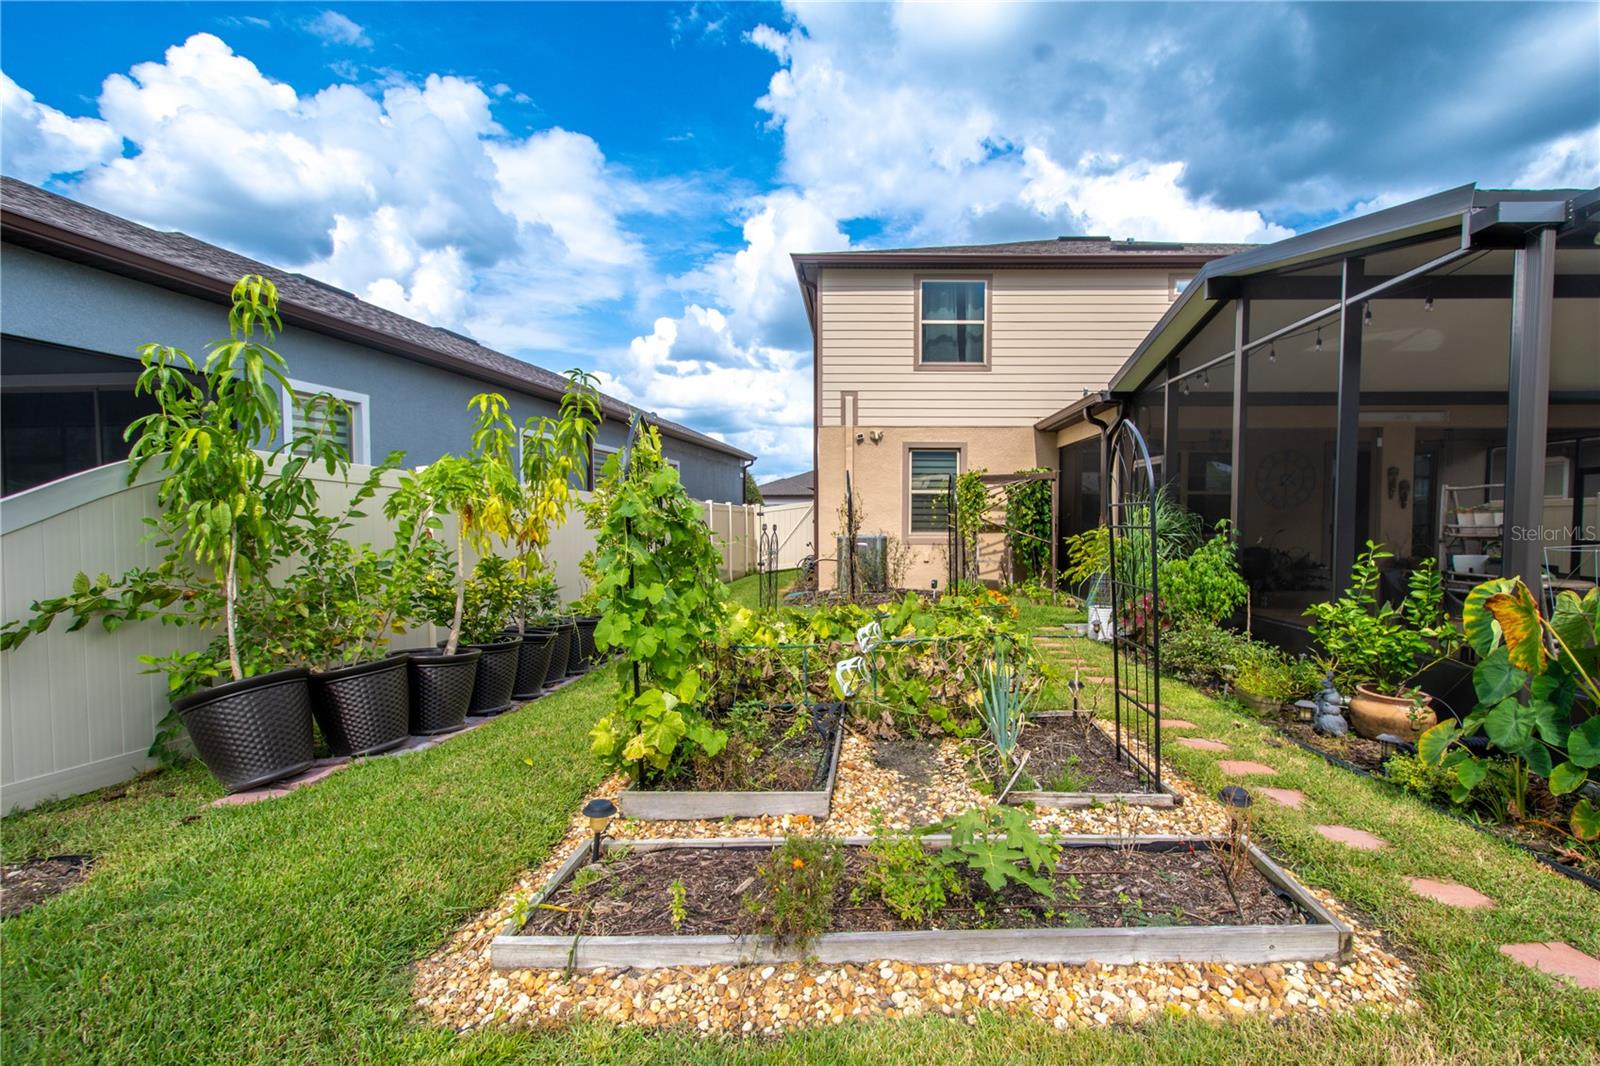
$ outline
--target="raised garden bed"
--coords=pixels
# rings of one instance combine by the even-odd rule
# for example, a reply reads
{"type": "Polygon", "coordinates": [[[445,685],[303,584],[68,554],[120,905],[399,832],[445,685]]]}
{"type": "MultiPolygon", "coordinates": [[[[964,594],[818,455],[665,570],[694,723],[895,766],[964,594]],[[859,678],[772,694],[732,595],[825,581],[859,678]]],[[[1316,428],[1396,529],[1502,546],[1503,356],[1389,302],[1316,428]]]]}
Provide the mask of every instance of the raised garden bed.
{"type": "Polygon", "coordinates": [[[839,709],[819,710],[813,725],[791,731],[796,715],[812,713],[810,708],[774,708],[757,730],[732,730],[729,744],[720,755],[694,765],[665,787],[652,789],[627,788],[619,796],[616,804],[624,817],[648,820],[690,820],[801,815],[825,819],[830,811],[843,735],[839,709]]]}
{"type": "Polygon", "coordinates": [[[1070,808],[1119,804],[1168,808],[1182,802],[1180,797],[1164,785],[1157,787],[1131,758],[1117,759],[1115,742],[1100,729],[1090,715],[1072,711],[1054,711],[1033,714],[1022,732],[1020,747],[1030,755],[1017,786],[1004,797],[1006,802],[1052,808],[1070,808]]]}
{"type": "MultiPolygon", "coordinates": [[[[802,950],[775,947],[770,937],[757,933],[743,903],[759,863],[783,841],[763,839],[604,841],[606,858],[592,874],[578,875],[589,863],[589,849],[580,847],[491,943],[491,963],[496,969],[678,966],[775,962],[808,958],[828,964],[895,960],[916,963],[1065,963],[1210,962],[1248,964],[1341,958],[1351,949],[1351,930],[1252,844],[1229,882],[1223,875],[1225,842],[1215,837],[1145,836],[1111,844],[1102,836],[1066,836],[1055,874],[1057,901],[1022,892],[1005,892],[981,911],[956,902],[939,913],[939,928],[909,926],[871,897],[851,900],[867,861],[867,838],[846,839],[845,864],[830,911],[830,927],[802,950]],[[673,895],[681,897],[681,922],[673,926],[673,895]]],[[[938,848],[950,838],[930,834],[923,845],[938,848]]]]}

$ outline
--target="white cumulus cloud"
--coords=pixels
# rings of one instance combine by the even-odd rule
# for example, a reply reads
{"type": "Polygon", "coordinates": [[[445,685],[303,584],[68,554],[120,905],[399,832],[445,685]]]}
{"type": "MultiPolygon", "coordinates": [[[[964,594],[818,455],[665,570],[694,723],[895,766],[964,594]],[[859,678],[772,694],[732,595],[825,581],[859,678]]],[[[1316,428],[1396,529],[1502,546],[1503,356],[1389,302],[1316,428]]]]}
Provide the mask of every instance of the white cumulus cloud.
{"type": "Polygon", "coordinates": [[[362,26],[340,12],[325,9],[306,23],[307,30],[322,39],[327,43],[345,45],[362,48],[370,48],[374,44],[362,26]]]}

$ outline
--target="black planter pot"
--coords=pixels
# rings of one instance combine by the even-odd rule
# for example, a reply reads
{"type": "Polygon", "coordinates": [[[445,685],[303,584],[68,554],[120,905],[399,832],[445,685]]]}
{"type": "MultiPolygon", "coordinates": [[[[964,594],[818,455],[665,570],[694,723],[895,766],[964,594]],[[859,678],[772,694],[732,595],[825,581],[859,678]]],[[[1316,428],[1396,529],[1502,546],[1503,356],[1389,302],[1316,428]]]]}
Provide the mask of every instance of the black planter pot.
{"type": "Polygon", "coordinates": [[[452,655],[429,649],[418,649],[402,654],[407,658],[410,695],[410,734],[426,736],[451,732],[464,728],[466,714],[471,702],[477,674],[477,661],[481,654],[478,649],[463,649],[452,655]]]}
{"type": "Polygon", "coordinates": [[[551,686],[566,676],[568,662],[572,645],[575,639],[575,630],[558,622],[551,624],[554,638],[551,644],[550,662],[544,681],[546,687],[551,686]]]}
{"type": "Polygon", "coordinates": [[[205,764],[230,793],[252,788],[302,772],[314,763],[311,705],[306,669],[288,669],[214,687],[178,699],[173,704],[205,764]]]}
{"type": "Polygon", "coordinates": [[[478,716],[496,715],[510,709],[520,656],[521,642],[513,638],[501,642],[465,645],[461,646],[481,653],[476,666],[476,679],[468,710],[470,714],[478,716]]]}
{"type": "Polygon", "coordinates": [[[555,630],[541,629],[528,629],[521,637],[521,643],[512,698],[518,700],[531,700],[539,696],[550,667],[551,655],[556,637],[555,630]]]}
{"type": "Polygon", "coordinates": [[[566,676],[576,676],[585,673],[587,669],[587,665],[583,652],[582,631],[575,619],[568,618],[562,621],[562,625],[569,635],[570,639],[566,670],[566,676]]]}
{"type": "Polygon", "coordinates": [[[594,637],[595,630],[600,620],[600,616],[577,616],[576,621],[580,645],[580,653],[584,669],[592,668],[598,660],[597,648],[594,637]]]}
{"type": "Polygon", "coordinates": [[[404,658],[390,657],[324,672],[313,672],[310,677],[312,711],[333,752],[343,756],[372,755],[392,749],[404,742],[409,730],[410,705],[407,664],[404,658]]]}

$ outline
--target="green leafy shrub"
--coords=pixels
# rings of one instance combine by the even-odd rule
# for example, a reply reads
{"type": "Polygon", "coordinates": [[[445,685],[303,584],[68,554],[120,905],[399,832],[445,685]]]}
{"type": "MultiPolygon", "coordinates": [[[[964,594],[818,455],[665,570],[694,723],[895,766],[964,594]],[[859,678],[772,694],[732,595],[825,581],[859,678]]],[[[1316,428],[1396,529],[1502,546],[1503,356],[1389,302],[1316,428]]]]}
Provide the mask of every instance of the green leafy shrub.
{"type": "Polygon", "coordinates": [[[941,861],[950,866],[967,869],[979,874],[991,892],[1000,892],[1009,882],[1024,885],[1040,896],[1053,899],[1055,894],[1051,880],[1060,851],[1059,843],[1041,836],[1032,826],[1025,810],[1015,807],[983,807],[970,810],[942,823],[939,827],[950,834],[951,842],[939,852],[941,861]]]}
{"type": "Polygon", "coordinates": [[[1163,636],[1160,647],[1160,663],[1163,670],[1194,683],[1205,683],[1230,675],[1244,654],[1249,641],[1242,635],[1209,623],[1199,623],[1175,628],[1163,636]]]}
{"type": "Polygon", "coordinates": [[[1312,604],[1305,612],[1316,621],[1309,630],[1325,653],[1337,684],[1348,691],[1360,683],[1386,695],[1405,695],[1411,681],[1426,668],[1454,654],[1460,645],[1460,634],[1444,611],[1442,577],[1433,560],[1424,560],[1410,571],[1407,596],[1399,607],[1379,601],[1380,562],[1394,555],[1370,540],[1352,568],[1348,590],[1335,601],[1312,604]]]}
{"type": "Polygon", "coordinates": [[[877,821],[872,840],[867,846],[868,862],[859,886],[852,892],[852,901],[860,903],[872,895],[881,900],[888,909],[902,920],[923,923],[933,920],[961,890],[960,880],[952,866],[942,861],[924,845],[919,834],[896,832],[888,829],[880,815],[877,821]]]}
{"type": "Polygon", "coordinates": [[[1173,559],[1165,563],[1159,571],[1159,591],[1163,610],[1176,624],[1219,623],[1246,602],[1249,590],[1240,574],[1233,534],[1228,522],[1218,522],[1215,535],[1201,544],[1190,555],[1173,559]]]}
{"type": "MultiPolygon", "coordinates": [[[[1013,564],[1013,580],[1019,582],[1037,582],[1049,567],[1051,552],[1050,540],[1052,525],[1051,505],[1052,499],[1051,482],[1044,480],[1011,482],[1004,487],[1006,536],[1013,564]]],[[[1024,474],[1045,472],[1048,468],[1035,468],[1017,472],[1024,474]]]]}
{"type": "Polygon", "coordinates": [[[789,836],[757,870],[758,889],[746,897],[745,908],[756,920],[760,931],[772,936],[775,946],[803,949],[827,928],[835,903],[835,893],[844,868],[844,854],[837,840],[819,837],[789,836]]]}
{"type": "Polygon", "coordinates": [[[1384,768],[1386,778],[1404,790],[1429,802],[1444,803],[1449,801],[1458,784],[1455,768],[1438,766],[1419,755],[1395,754],[1385,761],[1384,768]]]}
{"type": "Polygon", "coordinates": [[[1233,663],[1232,683],[1239,691],[1281,703],[1287,703],[1310,697],[1317,691],[1324,676],[1320,665],[1311,659],[1289,655],[1274,646],[1254,641],[1246,641],[1238,647],[1233,663]]]}

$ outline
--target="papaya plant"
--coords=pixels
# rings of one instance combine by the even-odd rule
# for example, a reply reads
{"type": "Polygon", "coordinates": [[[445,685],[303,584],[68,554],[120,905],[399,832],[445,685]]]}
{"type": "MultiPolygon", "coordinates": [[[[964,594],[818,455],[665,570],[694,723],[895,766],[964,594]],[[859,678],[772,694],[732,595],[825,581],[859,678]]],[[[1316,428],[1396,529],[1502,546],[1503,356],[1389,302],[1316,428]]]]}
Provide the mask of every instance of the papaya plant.
{"type": "MultiPolygon", "coordinates": [[[[1426,731],[1418,741],[1419,756],[1432,765],[1455,769],[1456,779],[1451,798],[1459,803],[1490,773],[1492,762],[1469,751],[1461,739],[1482,733],[1509,762],[1511,773],[1511,815],[1519,820],[1529,818],[1528,795],[1530,773],[1544,778],[1552,795],[1572,794],[1600,769],[1600,683],[1600,590],[1591,589],[1581,600],[1573,591],[1560,592],[1550,618],[1542,616],[1535,598],[1519,578],[1499,578],[1479,584],[1468,596],[1463,611],[1464,637],[1480,658],[1472,675],[1478,704],[1463,721],[1446,720],[1426,731]],[[1589,717],[1574,725],[1574,712],[1585,704],[1589,717]]],[[[1600,806],[1585,796],[1574,805],[1568,832],[1582,841],[1600,840],[1600,806]]]]}
{"type": "Polygon", "coordinates": [[[594,592],[601,617],[594,634],[597,647],[621,649],[616,709],[598,721],[591,732],[593,752],[610,766],[625,768],[637,781],[660,781],[692,755],[716,756],[728,739],[701,711],[703,679],[726,616],[726,590],[716,576],[720,558],[698,506],[680,484],[677,472],[663,458],[656,428],[641,424],[628,449],[607,459],[603,481],[585,511],[596,538],[594,592]]]}

